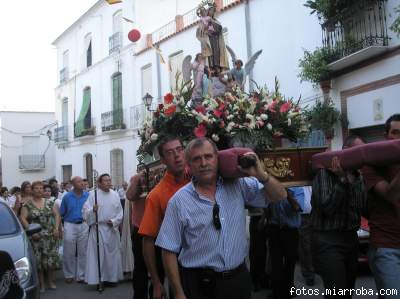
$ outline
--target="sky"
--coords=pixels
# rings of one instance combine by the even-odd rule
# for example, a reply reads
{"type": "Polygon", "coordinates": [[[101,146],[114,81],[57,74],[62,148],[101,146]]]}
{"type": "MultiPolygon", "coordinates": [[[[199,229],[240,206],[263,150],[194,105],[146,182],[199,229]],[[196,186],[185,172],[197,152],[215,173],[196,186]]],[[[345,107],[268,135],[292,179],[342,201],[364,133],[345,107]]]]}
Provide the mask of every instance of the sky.
{"type": "Polygon", "coordinates": [[[1,40],[0,53],[0,111],[54,111],[54,92],[57,82],[57,72],[56,49],[50,44],[66,29],[94,4],[98,0],[43,0],[39,1],[27,0],[2,1],[0,12],[0,36],[1,40]]]}

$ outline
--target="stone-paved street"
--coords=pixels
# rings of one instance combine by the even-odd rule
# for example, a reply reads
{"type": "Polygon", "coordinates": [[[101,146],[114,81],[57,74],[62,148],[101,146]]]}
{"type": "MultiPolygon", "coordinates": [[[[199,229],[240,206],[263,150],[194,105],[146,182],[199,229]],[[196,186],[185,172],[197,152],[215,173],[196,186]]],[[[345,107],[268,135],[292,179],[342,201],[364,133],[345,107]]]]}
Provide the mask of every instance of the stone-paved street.
{"type": "MultiPolygon", "coordinates": [[[[66,284],[63,279],[62,273],[60,270],[57,274],[57,281],[56,281],[58,288],[54,291],[46,291],[46,293],[42,295],[42,299],[92,299],[96,298],[107,299],[131,299],[133,294],[131,281],[126,281],[113,288],[106,288],[104,292],[100,294],[96,291],[95,287],[76,283],[70,284],[66,284]]],[[[366,268],[362,267],[356,283],[356,287],[360,288],[362,287],[375,289],[375,284],[372,276],[366,268]]],[[[296,268],[295,279],[295,285],[299,288],[305,287],[310,290],[310,287],[305,286],[300,273],[299,268],[296,268]]],[[[257,299],[266,299],[268,291],[261,291],[253,294],[252,298],[257,299]]],[[[319,276],[316,281],[316,285],[313,287],[322,290],[322,283],[319,276]]],[[[320,299],[324,298],[321,296],[297,296],[296,299],[310,298],[311,297],[320,299]]],[[[375,296],[353,296],[353,298],[378,298],[375,296]]]]}

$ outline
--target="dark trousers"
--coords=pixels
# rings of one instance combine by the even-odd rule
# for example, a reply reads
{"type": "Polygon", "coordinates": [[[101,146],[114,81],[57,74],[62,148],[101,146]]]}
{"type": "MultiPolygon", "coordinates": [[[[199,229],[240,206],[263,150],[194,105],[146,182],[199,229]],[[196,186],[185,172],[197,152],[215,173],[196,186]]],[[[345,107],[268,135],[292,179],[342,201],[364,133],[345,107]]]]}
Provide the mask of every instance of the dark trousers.
{"type": "Polygon", "coordinates": [[[251,299],[251,280],[249,272],[245,269],[229,277],[221,278],[223,277],[213,275],[213,271],[196,269],[189,269],[180,267],[180,273],[183,289],[187,299],[251,299]]]}
{"type": "Polygon", "coordinates": [[[297,256],[298,240],[298,230],[294,228],[282,228],[269,225],[267,229],[269,237],[269,248],[271,256],[271,266],[272,270],[271,277],[273,299],[279,299],[292,298],[290,291],[291,287],[294,286],[294,273],[297,256]]]}
{"type": "Polygon", "coordinates": [[[132,233],[132,239],[134,260],[133,283],[133,292],[134,290],[133,299],[148,299],[148,274],[146,266],[143,255],[143,237],[138,234],[138,228],[133,226],[132,233]]]}
{"type": "Polygon", "coordinates": [[[259,223],[263,216],[251,216],[250,219],[249,229],[250,233],[250,247],[249,252],[250,268],[250,272],[252,283],[255,288],[260,287],[265,287],[267,283],[266,267],[267,251],[267,239],[264,227],[264,225],[259,223]]]}
{"type": "Polygon", "coordinates": [[[314,280],[314,272],[312,264],[311,243],[312,230],[311,225],[311,214],[301,214],[301,226],[299,230],[299,256],[301,268],[302,275],[306,280],[314,280]]]}
{"type": "MultiPolygon", "coordinates": [[[[312,243],[313,263],[315,271],[321,276],[326,289],[350,289],[354,288],[357,271],[358,249],[358,239],[356,231],[332,231],[328,232],[314,231],[312,237],[312,243]]],[[[343,296],[326,295],[326,298],[351,298],[351,295],[343,296]]]]}

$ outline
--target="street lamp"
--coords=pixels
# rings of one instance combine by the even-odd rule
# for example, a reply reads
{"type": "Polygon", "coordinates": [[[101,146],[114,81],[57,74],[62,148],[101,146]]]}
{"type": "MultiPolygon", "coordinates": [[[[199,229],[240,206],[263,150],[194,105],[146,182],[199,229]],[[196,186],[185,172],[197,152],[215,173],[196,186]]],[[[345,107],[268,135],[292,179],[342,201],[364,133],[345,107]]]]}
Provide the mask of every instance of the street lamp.
{"type": "Polygon", "coordinates": [[[143,101],[146,108],[149,112],[152,111],[151,108],[153,97],[148,93],[147,92],[143,98],[143,101]]]}

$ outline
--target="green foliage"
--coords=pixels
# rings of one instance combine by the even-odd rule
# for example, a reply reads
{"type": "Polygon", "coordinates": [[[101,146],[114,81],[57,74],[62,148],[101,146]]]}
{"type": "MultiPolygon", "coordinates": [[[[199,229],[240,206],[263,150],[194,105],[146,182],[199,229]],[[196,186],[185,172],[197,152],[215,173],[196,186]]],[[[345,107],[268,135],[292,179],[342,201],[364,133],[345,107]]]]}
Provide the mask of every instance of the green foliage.
{"type": "Polygon", "coordinates": [[[346,121],[339,111],[339,110],[334,107],[332,101],[325,102],[317,101],[315,105],[312,108],[305,111],[305,116],[311,128],[317,130],[322,130],[327,136],[327,133],[332,131],[335,124],[341,119],[342,123],[346,121]]]}
{"type": "Polygon", "coordinates": [[[390,31],[391,30],[396,33],[397,33],[398,36],[400,36],[400,5],[394,9],[395,13],[397,13],[397,17],[394,21],[390,27],[390,31]]]}
{"type": "Polygon", "coordinates": [[[343,20],[343,17],[357,4],[357,0],[309,0],[303,5],[311,9],[311,14],[317,13],[318,17],[322,23],[328,23],[335,24],[339,21],[343,20]]]}
{"type": "Polygon", "coordinates": [[[299,60],[299,66],[301,69],[299,76],[302,81],[308,81],[317,84],[322,81],[330,79],[330,72],[328,64],[331,59],[333,55],[329,49],[323,48],[318,48],[312,52],[304,50],[304,54],[303,58],[299,60]]]}

